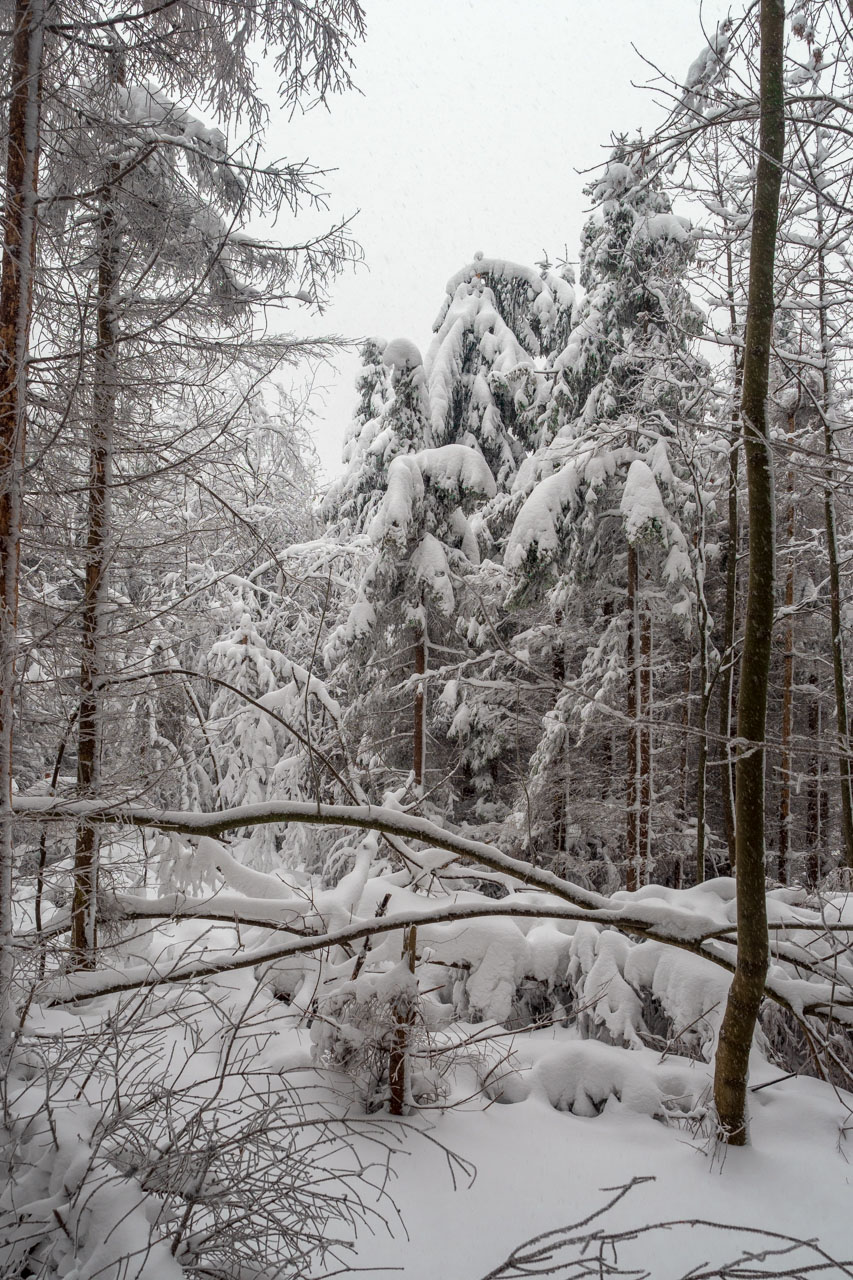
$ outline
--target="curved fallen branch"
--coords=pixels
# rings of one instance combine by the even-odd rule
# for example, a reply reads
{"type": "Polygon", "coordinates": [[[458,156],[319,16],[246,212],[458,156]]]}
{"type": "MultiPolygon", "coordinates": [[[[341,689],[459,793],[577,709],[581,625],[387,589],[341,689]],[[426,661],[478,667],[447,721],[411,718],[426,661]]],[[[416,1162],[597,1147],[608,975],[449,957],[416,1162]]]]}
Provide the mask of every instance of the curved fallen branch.
{"type": "Polygon", "coordinates": [[[161,810],[134,805],[109,806],[97,801],[64,802],[42,797],[15,797],[14,812],[19,817],[31,816],[43,820],[77,821],[82,818],[98,823],[152,828],[184,835],[218,837],[243,827],[284,823],[350,827],[417,840],[509,875],[525,884],[542,889],[584,909],[599,909],[611,902],[606,896],[592,892],[520,860],[501,853],[491,845],[449,832],[421,816],[373,805],[326,805],[309,802],[275,801],[236,807],[212,813],[161,810]]]}
{"type": "MultiPolygon", "coordinates": [[[[368,937],[425,925],[458,922],[481,918],[549,919],[590,922],[686,950],[733,974],[734,962],[712,948],[718,939],[666,937],[641,919],[610,912],[583,912],[552,903],[539,903],[521,900],[481,903],[460,903],[421,912],[407,912],[358,922],[335,930],[305,936],[286,943],[233,952],[215,958],[178,962],[165,969],[147,963],[106,975],[102,972],[79,972],[48,981],[40,989],[41,1003],[66,1005],[141,988],[207,978],[349,943],[368,937]]],[[[840,1001],[834,993],[823,999],[793,999],[784,993],[784,985],[791,985],[804,998],[813,984],[788,980],[787,984],[770,975],[764,993],[801,1022],[806,1016],[831,1016],[853,1023],[853,1001],[840,1001]]],[[[228,915],[228,923],[270,927],[267,918],[228,915]]]]}
{"type": "MultiPolygon", "coordinates": [[[[523,899],[456,904],[441,908],[358,922],[337,930],[312,935],[300,940],[213,959],[178,963],[163,971],[150,964],[124,970],[109,978],[102,973],[78,974],[54,981],[42,989],[49,1002],[66,1004],[150,986],[204,978],[400,929],[484,917],[581,920],[692,952],[733,974],[734,961],[720,949],[735,946],[734,928],[721,930],[719,922],[692,911],[626,894],[621,903],[502,853],[491,845],[449,832],[423,817],[377,806],[316,805],[311,803],[284,801],[243,806],[208,814],[130,806],[107,806],[94,801],[61,802],[48,798],[15,798],[15,813],[45,820],[76,820],[82,817],[101,823],[155,828],[191,836],[217,837],[240,827],[293,822],[315,825],[349,826],[417,840],[508,876],[559,900],[555,903],[523,899]]],[[[853,1000],[840,999],[834,986],[819,998],[812,983],[768,975],[764,994],[789,1012],[801,1025],[808,1016],[833,1017],[853,1023],[853,1000]]],[[[271,927],[267,912],[228,913],[228,923],[271,927]]],[[[827,930],[816,923],[813,930],[819,934],[827,930]]]]}

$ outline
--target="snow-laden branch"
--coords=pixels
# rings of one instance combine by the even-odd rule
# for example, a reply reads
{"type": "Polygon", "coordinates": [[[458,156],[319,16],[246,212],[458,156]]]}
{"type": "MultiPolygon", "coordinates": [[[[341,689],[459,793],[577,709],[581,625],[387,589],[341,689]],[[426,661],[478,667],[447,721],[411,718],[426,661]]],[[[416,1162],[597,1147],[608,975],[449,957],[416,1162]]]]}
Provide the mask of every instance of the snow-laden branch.
{"type": "MultiPolygon", "coordinates": [[[[146,964],[108,974],[90,973],[54,980],[43,993],[54,1003],[68,1003],[142,987],[208,977],[411,927],[488,917],[582,921],[691,952],[733,973],[736,936],[731,922],[685,901],[683,905],[671,901],[666,890],[604,897],[498,851],[493,846],[443,830],[423,817],[376,806],[317,805],[301,802],[268,802],[209,814],[147,809],[134,805],[109,807],[92,802],[63,803],[47,798],[20,798],[15,811],[45,819],[79,819],[156,828],[187,835],[210,838],[247,825],[288,822],[355,827],[415,839],[510,877],[546,896],[515,894],[498,902],[456,902],[429,909],[358,921],[330,930],[318,915],[318,933],[296,923],[311,913],[309,905],[287,897],[286,885],[274,897],[252,898],[223,893],[195,902],[175,896],[156,901],[117,896],[114,905],[131,917],[189,916],[271,928],[303,935],[293,940],[165,966],[146,964]]],[[[803,948],[784,944],[784,929],[811,928],[817,936],[827,933],[820,919],[810,920],[776,920],[786,960],[811,973],[811,979],[793,977],[777,966],[768,977],[765,994],[800,1020],[809,1015],[828,1016],[853,1024],[853,1001],[840,994],[837,975],[803,948]]]]}
{"type": "MultiPolygon", "coordinates": [[[[49,1004],[70,1004],[147,987],[208,978],[358,941],[365,938],[424,926],[486,918],[541,919],[590,922],[689,951],[733,974],[733,947],[728,942],[728,956],[720,948],[719,929],[678,936],[648,921],[662,911],[662,903],[648,903],[652,911],[586,910],[517,895],[501,901],[455,903],[422,911],[402,912],[296,938],[291,941],[226,952],[220,955],[161,965],[146,963],[108,972],[79,972],[50,980],[39,991],[39,1000],[49,1004]]],[[[840,998],[836,983],[829,979],[819,983],[789,977],[779,970],[768,975],[765,994],[799,1020],[809,1016],[830,1017],[853,1026],[853,1001],[840,998]]],[[[194,905],[185,912],[176,901],[155,902],[125,898],[129,916],[155,917],[170,914],[226,920],[235,924],[276,927],[272,916],[273,902],[262,904],[249,902],[231,914],[222,899],[194,905]]],[[[682,920],[692,915],[699,924],[704,919],[697,913],[681,912],[682,920]]],[[[278,926],[296,933],[290,925],[278,926]]],[[[643,908],[642,901],[632,905],[643,908]]]]}
{"type": "Polygon", "coordinates": [[[489,844],[455,834],[420,816],[385,807],[364,804],[352,806],[290,801],[273,801],[236,807],[212,813],[163,810],[134,805],[106,805],[96,800],[63,802],[46,797],[15,797],[14,813],[43,819],[77,821],[82,818],[97,823],[144,827],[191,836],[218,837],[236,829],[258,825],[296,823],[357,828],[424,842],[493,870],[507,874],[529,886],[541,889],[583,910],[607,910],[612,905],[610,899],[501,852],[489,844]]]}

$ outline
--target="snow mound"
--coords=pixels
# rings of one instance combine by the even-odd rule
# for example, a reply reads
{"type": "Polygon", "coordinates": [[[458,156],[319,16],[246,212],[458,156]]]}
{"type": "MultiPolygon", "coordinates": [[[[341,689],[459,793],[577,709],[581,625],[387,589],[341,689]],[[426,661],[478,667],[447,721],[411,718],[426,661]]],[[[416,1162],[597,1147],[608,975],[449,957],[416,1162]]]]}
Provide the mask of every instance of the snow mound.
{"type": "Polygon", "coordinates": [[[695,1115],[703,1106],[709,1087],[708,1070],[702,1065],[658,1058],[648,1051],[630,1052],[596,1041],[573,1040],[544,1050],[529,1041],[522,1045],[507,1065],[486,1082],[486,1091],[494,1100],[511,1104],[539,1097],[556,1110],[590,1118],[619,1108],[659,1120],[695,1115]]]}
{"type": "Polygon", "coordinates": [[[403,371],[416,369],[423,365],[422,356],[417,346],[409,340],[404,338],[399,338],[391,341],[385,346],[382,356],[382,362],[387,367],[403,371]]]}

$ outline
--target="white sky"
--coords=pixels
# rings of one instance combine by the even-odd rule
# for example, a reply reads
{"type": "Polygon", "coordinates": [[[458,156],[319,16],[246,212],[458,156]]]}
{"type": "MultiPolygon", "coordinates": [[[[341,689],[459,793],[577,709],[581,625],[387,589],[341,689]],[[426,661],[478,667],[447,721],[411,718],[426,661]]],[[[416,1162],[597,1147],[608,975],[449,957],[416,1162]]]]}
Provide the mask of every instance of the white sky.
{"type": "MultiPolygon", "coordinates": [[[[583,170],[601,162],[612,132],[650,131],[662,116],[654,94],[631,86],[654,75],[631,46],[680,79],[703,46],[702,26],[710,30],[729,7],[715,0],[527,0],[366,0],[368,36],[356,52],[355,80],[361,91],[337,98],[328,109],[292,119],[274,111],[267,149],[274,158],[304,159],[328,170],[329,215],[335,219],[359,211],[353,229],[364,250],[365,264],[339,279],[324,317],[313,319],[297,306],[289,320],[296,333],[412,338],[425,351],[448,279],[478,251],[531,264],[543,257],[576,259],[585,206],[583,170]]],[[[354,407],[358,357],[352,354],[321,373],[322,399],[318,404],[317,448],[328,477],[339,471],[342,438],[354,407]]],[[[297,222],[300,235],[317,226],[315,217],[297,222]]]]}

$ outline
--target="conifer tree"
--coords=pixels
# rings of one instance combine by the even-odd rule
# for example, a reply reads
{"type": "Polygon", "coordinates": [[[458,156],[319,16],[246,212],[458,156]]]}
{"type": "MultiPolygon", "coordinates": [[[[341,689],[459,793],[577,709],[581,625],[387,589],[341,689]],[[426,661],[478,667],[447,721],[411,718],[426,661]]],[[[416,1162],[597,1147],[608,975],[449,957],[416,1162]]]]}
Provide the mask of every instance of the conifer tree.
{"type": "MultiPolygon", "coordinates": [[[[541,422],[557,431],[520,474],[515,491],[522,501],[507,548],[506,563],[517,576],[516,599],[549,592],[555,633],[568,615],[578,619],[595,637],[575,655],[581,691],[604,705],[618,696],[620,670],[629,716],[625,856],[631,885],[644,875],[651,841],[651,686],[653,610],[665,628],[675,618],[690,618],[700,599],[693,557],[692,525],[697,515],[697,491],[690,467],[694,434],[701,429],[707,368],[692,347],[702,322],[682,279],[693,248],[688,224],[673,211],[653,163],[621,144],[590,191],[597,208],[583,231],[580,281],[586,292],[566,346],[554,362],[555,374],[546,404],[536,406],[541,422]]],[[[595,719],[585,710],[580,720],[588,734],[595,719]]]]}
{"type": "MultiPolygon", "coordinates": [[[[423,791],[427,771],[428,689],[436,682],[430,672],[430,646],[448,639],[460,589],[456,582],[479,560],[478,546],[465,513],[475,501],[494,495],[494,481],[481,453],[458,443],[434,447],[423,365],[417,347],[399,338],[385,347],[383,360],[392,370],[393,394],[372,434],[371,451],[385,471],[379,506],[362,512],[363,534],[375,551],[357,585],[356,596],[346,621],[334,632],[326,648],[326,664],[339,664],[351,697],[360,697],[359,719],[386,714],[394,694],[411,703],[411,751],[401,750],[400,733],[386,740],[384,750],[403,778],[410,776],[417,794],[423,791]]],[[[369,734],[363,736],[362,759],[369,765],[374,753],[369,734]]],[[[353,458],[356,469],[363,461],[363,453],[353,458]]]]}
{"type": "Polygon", "coordinates": [[[527,435],[532,421],[529,399],[535,392],[534,362],[560,349],[569,330],[575,294],[569,279],[545,266],[539,271],[501,259],[488,259],[478,254],[472,263],[452,277],[447,286],[447,296],[434,325],[435,334],[425,361],[430,398],[432,425],[437,442],[460,442],[481,449],[502,493],[510,490],[519,467],[534,445],[527,435]]]}

